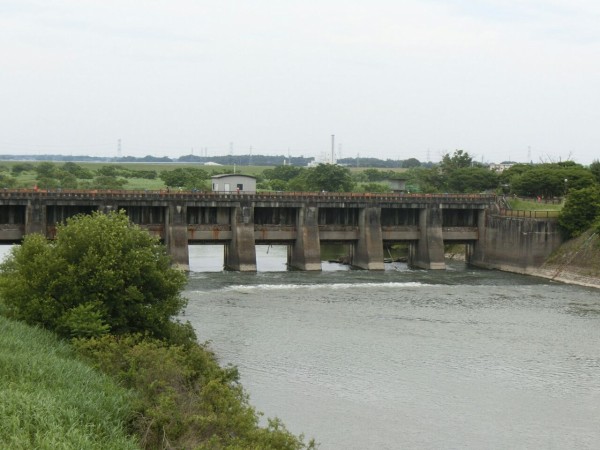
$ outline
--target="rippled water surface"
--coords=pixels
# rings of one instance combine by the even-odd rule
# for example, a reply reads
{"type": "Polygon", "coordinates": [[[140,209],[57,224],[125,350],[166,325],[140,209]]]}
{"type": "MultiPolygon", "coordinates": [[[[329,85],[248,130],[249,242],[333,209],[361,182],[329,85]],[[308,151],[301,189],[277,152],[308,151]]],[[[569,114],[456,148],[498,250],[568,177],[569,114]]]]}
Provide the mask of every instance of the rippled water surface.
{"type": "MultiPolygon", "coordinates": [[[[336,265],[325,264],[323,273],[283,272],[283,249],[259,255],[259,270],[274,270],[255,274],[191,272],[186,294],[190,301],[185,315],[194,325],[201,340],[209,340],[223,363],[237,364],[252,403],[268,417],[279,416],[293,432],[315,437],[323,449],[471,448],[600,448],[600,291],[498,272],[475,270],[453,262],[447,271],[414,271],[401,264],[390,265],[384,273],[338,270],[336,265]]],[[[202,270],[208,256],[192,252],[192,269],[202,270]]]]}

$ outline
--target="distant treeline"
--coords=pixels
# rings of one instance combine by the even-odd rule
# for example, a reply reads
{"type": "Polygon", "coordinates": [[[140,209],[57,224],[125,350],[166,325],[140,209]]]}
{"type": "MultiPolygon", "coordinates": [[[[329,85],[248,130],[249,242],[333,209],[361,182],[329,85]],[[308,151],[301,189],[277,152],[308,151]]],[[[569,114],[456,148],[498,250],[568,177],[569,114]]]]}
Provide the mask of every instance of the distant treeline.
{"type": "MultiPolygon", "coordinates": [[[[146,163],[183,163],[181,162],[203,164],[212,162],[224,165],[257,166],[271,166],[290,165],[303,167],[314,161],[314,157],[276,155],[272,156],[264,155],[247,155],[202,156],[187,155],[177,158],[148,156],[140,157],[127,156],[123,157],[106,157],[79,155],[75,156],[71,155],[0,155],[0,160],[15,161],[39,161],[68,162],[72,161],[81,162],[116,162],[131,163],[135,162],[146,163]]],[[[422,163],[414,157],[404,160],[380,159],[379,158],[345,158],[337,160],[337,164],[354,167],[391,168],[408,168],[431,165],[426,163],[422,163]]]]}

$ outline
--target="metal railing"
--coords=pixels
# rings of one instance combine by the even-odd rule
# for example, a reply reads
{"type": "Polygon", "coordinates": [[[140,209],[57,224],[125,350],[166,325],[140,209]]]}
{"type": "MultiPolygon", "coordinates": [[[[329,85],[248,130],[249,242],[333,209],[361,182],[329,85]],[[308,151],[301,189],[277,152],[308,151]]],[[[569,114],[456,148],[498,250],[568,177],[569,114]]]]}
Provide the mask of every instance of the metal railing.
{"type": "Polygon", "coordinates": [[[499,215],[507,217],[530,218],[550,218],[557,219],[561,211],[557,210],[519,210],[499,209],[499,215]]]}
{"type": "Polygon", "coordinates": [[[0,198],[33,198],[37,197],[56,198],[120,198],[124,199],[151,198],[185,199],[194,200],[200,199],[231,200],[239,199],[256,200],[270,200],[275,199],[290,200],[317,199],[346,201],[350,200],[381,201],[409,201],[442,202],[446,201],[459,202],[463,201],[471,203],[473,202],[492,203],[496,201],[496,196],[492,194],[418,194],[396,193],[364,193],[342,192],[287,192],[283,191],[253,192],[242,191],[237,192],[190,191],[174,189],[152,190],[102,190],[96,189],[88,190],[50,189],[0,189],[0,198]]]}

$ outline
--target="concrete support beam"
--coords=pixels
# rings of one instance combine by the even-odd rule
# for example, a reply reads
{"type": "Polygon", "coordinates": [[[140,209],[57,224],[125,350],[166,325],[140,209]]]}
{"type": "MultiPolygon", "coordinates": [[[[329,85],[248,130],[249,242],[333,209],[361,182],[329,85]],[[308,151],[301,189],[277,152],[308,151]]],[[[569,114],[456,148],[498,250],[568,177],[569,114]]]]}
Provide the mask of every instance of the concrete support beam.
{"type": "Polygon", "coordinates": [[[466,258],[467,263],[472,264],[482,264],[485,262],[486,254],[485,250],[486,246],[486,210],[477,210],[477,217],[476,219],[478,234],[477,240],[468,246],[466,258]]]}
{"type": "Polygon", "coordinates": [[[25,222],[25,234],[38,233],[47,236],[47,213],[46,204],[40,199],[35,199],[35,198],[27,202],[25,222]]]}
{"type": "Polygon", "coordinates": [[[181,204],[172,204],[167,209],[165,216],[166,221],[164,241],[168,252],[172,259],[173,266],[185,270],[189,270],[189,253],[187,231],[187,209],[185,205],[181,204]]]}
{"type": "Polygon", "coordinates": [[[288,247],[288,268],[309,271],[319,271],[322,269],[321,262],[319,233],[318,222],[318,208],[315,206],[305,206],[297,210],[296,223],[297,234],[294,244],[288,247]]]}
{"type": "Polygon", "coordinates": [[[257,270],[256,259],[256,252],[254,236],[254,217],[253,207],[249,204],[237,207],[232,211],[231,218],[231,222],[232,238],[229,244],[225,246],[225,269],[230,270],[246,272],[254,272],[257,270]]]}
{"type": "Polygon", "coordinates": [[[442,209],[436,205],[432,205],[419,211],[419,226],[420,236],[418,241],[412,246],[409,263],[413,266],[425,269],[441,270],[445,269],[443,233],[442,228],[442,209]]]}
{"type": "Polygon", "coordinates": [[[373,207],[366,207],[359,210],[359,238],[353,246],[352,259],[351,264],[355,267],[370,270],[384,270],[384,265],[383,242],[381,224],[381,208],[373,207]]]}

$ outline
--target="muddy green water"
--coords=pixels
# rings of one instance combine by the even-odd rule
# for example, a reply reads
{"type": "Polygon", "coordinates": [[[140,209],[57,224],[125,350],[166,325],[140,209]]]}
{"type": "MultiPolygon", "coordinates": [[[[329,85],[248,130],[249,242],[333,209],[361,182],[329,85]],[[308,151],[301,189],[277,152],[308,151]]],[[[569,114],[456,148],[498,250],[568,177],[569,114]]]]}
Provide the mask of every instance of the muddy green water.
{"type": "Polygon", "coordinates": [[[293,432],[315,437],[323,449],[425,449],[600,448],[600,291],[499,272],[478,270],[450,262],[447,272],[410,270],[403,263],[389,264],[384,272],[351,271],[342,266],[325,263],[323,273],[286,272],[284,248],[258,249],[258,274],[207,272],[220,269],[223,248],[192,247],[191,272],[186,294],[190,301],[184,317],[194,325],[201,340],[209,340],[223,364],[237,364],[253,405],[270,417],[279,416],[293,432]]]}

